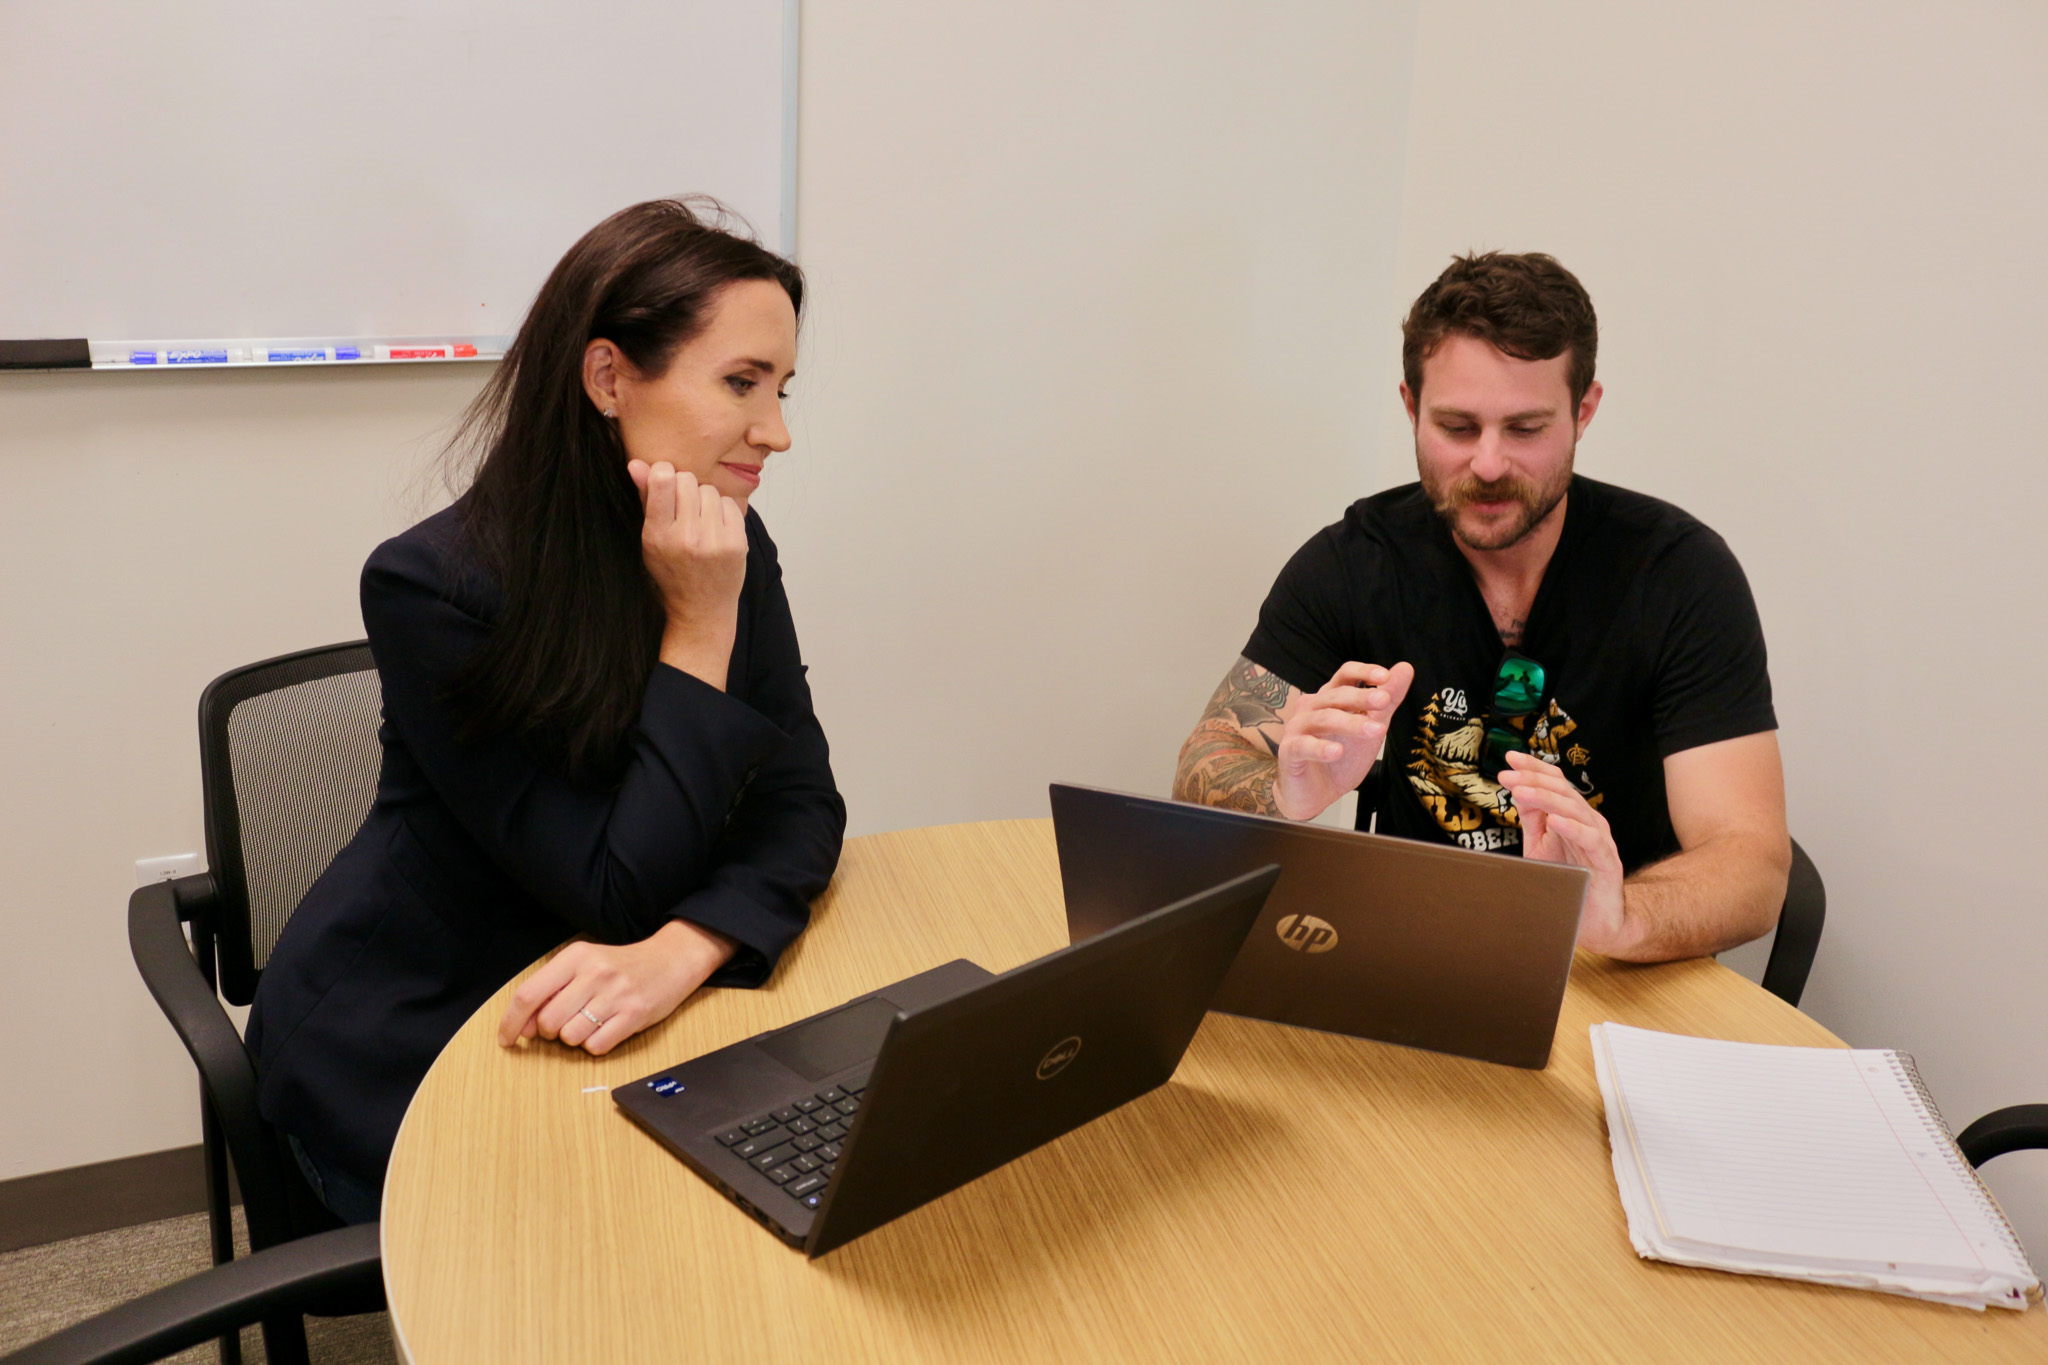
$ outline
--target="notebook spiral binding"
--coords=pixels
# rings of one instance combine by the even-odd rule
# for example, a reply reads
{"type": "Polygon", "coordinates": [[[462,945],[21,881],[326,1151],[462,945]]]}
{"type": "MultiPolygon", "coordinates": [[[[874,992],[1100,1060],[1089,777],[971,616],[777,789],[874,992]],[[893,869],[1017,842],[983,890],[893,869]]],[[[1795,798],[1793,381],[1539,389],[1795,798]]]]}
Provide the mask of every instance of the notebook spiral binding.
{"type": "Polygon", "coordinates": [[[1893,1069],[1917,1097],[1920,1109],[1947,1160],[1969,1187],[1975,1191],[1979,1202],[2001,1232],[2007,1246],[2020,1266],[2031,1266],[2022,1244],[2011,1224],[1977,1172],[1962,1155],[1951,1130],[1919,1073],[1913,1057],[1903,1052],[1887,1050],[1893,1069]]]}

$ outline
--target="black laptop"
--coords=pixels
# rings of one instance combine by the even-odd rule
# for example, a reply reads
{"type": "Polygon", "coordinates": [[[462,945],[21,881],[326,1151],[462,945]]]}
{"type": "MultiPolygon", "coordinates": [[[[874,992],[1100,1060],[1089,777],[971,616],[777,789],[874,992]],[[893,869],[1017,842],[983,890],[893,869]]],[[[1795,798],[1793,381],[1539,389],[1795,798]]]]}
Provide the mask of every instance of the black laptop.
{"type": "Polygon", "coordinates": [[[1051,800],[1071,937],[1078,942],[1122,924],[1131,905],[1158,904],[1251,868],[1275,863],[1285,873],[1211,1006],[1219,1011],[1528,1068],[1543,1068],[1550,1057],[1590,874],[1579,868],[1077,786],[1053,784],[1051,800]]]}
{"type": "Polygon", "coordinates": [[[617,1104],[687,1165],[789,1245],[817,1257],[1161,1085],[1176,1068],[1280,872],[1264,866],[998,976],[959,959],[795,1023],[699,1057],[611,1091],[617,1104]]]}

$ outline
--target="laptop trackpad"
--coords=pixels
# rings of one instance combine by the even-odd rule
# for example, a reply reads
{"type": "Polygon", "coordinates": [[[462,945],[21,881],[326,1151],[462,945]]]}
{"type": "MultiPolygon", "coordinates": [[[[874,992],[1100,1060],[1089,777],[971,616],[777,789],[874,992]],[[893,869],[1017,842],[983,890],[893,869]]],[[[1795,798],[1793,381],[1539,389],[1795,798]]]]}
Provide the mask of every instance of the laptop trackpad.
{"type": "Polygon", "coordinates": [[[815,1081],[876,1056],[900,1006],[882,997],[869,997],[756,1041],[756,1047],[807,1079],[815,1081]]]}

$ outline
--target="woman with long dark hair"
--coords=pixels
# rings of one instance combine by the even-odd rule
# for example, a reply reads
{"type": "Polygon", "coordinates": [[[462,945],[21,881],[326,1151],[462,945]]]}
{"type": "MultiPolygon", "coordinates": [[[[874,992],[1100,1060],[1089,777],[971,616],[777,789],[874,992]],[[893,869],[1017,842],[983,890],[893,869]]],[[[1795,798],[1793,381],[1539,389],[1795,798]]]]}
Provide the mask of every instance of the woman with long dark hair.
{"type": "Polygon", "coordinates": [[[556,266],[463,428],[482,457],[472,485],[454,505],[377,548],[364,569],[361,607],[384,693],[383,770],[370,817],[295,911],[264,969],[247,1035],[259,1061],[263,1114],[286,1133],[322,1200],[348,1222],[375,1219],[383,1172],[404,1109],[435,1055],[473,1011],[548,947],[580,934],[517,991],[499,1026],[503,1044],[541,1037],[599,1054],[668,1015],[700,985],[758,986],[803,927],[838,858],[845,817],[812,704],[772,541],[747,503],[769,455],[790,445],[779,407],[793,369],[803,280],[796,266],[721,226],[715,206],[669,200],[634,205],[596,226],[556,266]]]}

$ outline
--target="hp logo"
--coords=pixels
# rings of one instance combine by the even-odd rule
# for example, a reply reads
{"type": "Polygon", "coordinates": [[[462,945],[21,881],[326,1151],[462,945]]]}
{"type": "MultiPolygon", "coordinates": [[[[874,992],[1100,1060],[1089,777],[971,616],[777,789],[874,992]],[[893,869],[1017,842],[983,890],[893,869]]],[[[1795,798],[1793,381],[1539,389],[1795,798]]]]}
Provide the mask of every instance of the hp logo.
{"type": "Polygon", "coordinates": [[[1038,1064],[1035,1072],[1037,1079],[1042,1081],[1051,1079],[1067,1068],[1081,1050],[1083,1040],[1078,1036],[1069,1036],[1056,1043],[1044,1056],[1038,1064]]]}
{"type": "Polygon", "coordinates": [[[1310,954],[1323,953],[1335,948],[1338,942],[1338,934],[1333,926],[1320,918],[1304,914],[1284,916],[1276,925],[1276,932],[1284,945],[1293,950],[1310,954]]]}

